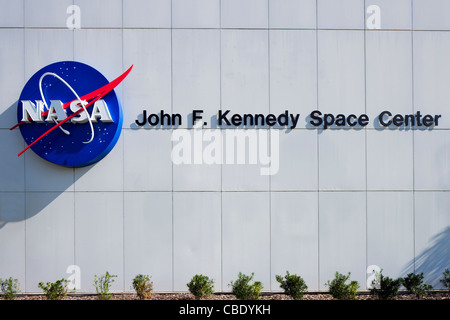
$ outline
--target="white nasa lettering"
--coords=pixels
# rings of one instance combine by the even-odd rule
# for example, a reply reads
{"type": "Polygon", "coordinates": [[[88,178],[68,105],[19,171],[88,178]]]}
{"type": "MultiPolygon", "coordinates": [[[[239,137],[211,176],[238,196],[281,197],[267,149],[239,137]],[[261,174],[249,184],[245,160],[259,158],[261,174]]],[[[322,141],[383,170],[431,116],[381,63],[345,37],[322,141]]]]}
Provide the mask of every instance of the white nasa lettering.
{"type": "Polygon", "coordinates": [[[39,100],[36,100],[36,105],[29,100],[23,100],[22,103],[22,114],[23,116],[21,121],[27,123],[29,123],[33,121],[39,123],[44,123],[43,119],[41,117],[41,113],[43,112],[44,106],[43,102],[39,100]]]}
{"type": "MultiPolygon", "coordinates": [[[[84,123],[88,122],[88,118],[86,114],[86,112],[80,112],[80,113],[72,118],[71,122],[74,123],[84,123]]],[[[83,108],[78,100],[75,100],[71,102],[70,106],[70,110],[75,113],[76,112],[80,109],[83,108]]],[[[83,101],[83,103],[88,103],[85,101],[83,101]]]]}
{"type": "MultiPolygon", "coordinates": [[[[108,107],[106,103],[102,98],[94,103],[92,114],[88,116],[85,112],[81,112],[72,118],[71,122],[75,124],[88,122],[89,118],[92,122],[96,122],[100,121],[106,123],[114,122],[111,115],[108,107]]],[[[36,122],[37,123],[44,123],[44,120],[41,113],[44,111],[44,103],[40,100],[35,100],[36,104],[35,104],[29,100],[22,100],[22,121],[26,123],[36,122]]],[[[45,122],[53,122],[56,120],[61,121],[68,117],[66,111],[63,107],[63,103],[59,100],[51,100],[51,102],[45,122]]],[[[78,100],[74,100],[70,105],[70,110],[75,113],[82,107],[78,100]]]]}
{"type": "Polygon", "coordinates": [[[113,121],[108,108],[104,100],[99,100],[94,103],[91,119],[92,122],[97,122],[97,118],[103,122],[113,122],[113,121]]]}
{"type": "Polygon", "coordinates": [[[67,115],[60,100],[51,100],[51,101],[47,118],[46,117],[46,122],[53,122],[56,120],[62,121],[63,120],[67,117],[67,115]]]}

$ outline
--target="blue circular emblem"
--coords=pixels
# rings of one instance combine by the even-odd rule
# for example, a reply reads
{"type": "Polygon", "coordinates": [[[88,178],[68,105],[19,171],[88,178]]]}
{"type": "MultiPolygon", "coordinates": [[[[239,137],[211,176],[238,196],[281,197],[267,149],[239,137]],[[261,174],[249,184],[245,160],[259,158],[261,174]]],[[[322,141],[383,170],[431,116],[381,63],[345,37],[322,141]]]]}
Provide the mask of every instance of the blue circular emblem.
{"type": "Polygon", "coordinates": [[[102,74],[95,69],[83,63],[71,61],[64,61],[51,64],[36,72],[28,81],[22,91],[19,99],[17,115],[21,133],[25,141],[34,152],[45,160],[58,165],[69,167],[83,167],[97,162],[106,156],[113,148],[120,137],[123,119],[120,103],[113,89],[118,83],[114,83],[117,79],[110,83],[102,74]]]}

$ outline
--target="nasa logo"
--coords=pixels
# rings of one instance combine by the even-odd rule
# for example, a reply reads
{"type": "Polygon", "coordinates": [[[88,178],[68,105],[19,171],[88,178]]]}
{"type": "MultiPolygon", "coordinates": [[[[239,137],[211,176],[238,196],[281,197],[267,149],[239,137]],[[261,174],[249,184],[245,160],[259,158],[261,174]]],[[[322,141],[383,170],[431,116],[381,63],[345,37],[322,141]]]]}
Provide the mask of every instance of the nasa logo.
{"type": "Polygon", "coordinates": [[[28,145],[19,155],[31,148],[38,156],[52,163],[67,167],[82,167],[98,162],[112,150],[120,136],[123,121],[122,110],[117,96],[113,89],[129,74],[133,66],[117,78],[110,82],[97,70],[83,63],[72,61],[63,61],[51,64],[43,68],[34,74],[25,85],[19,99],[17,113],[18,123],[11,130],[19,127],[24,140],[28,145]]]}

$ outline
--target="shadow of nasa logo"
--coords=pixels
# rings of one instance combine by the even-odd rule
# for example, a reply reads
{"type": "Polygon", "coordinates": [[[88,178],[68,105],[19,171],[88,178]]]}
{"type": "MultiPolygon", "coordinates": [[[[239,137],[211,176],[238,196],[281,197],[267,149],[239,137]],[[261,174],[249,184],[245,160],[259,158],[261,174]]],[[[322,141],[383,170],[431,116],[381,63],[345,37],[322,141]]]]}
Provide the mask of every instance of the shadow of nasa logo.
{"type": "Polygon", "coordinates": [[[31,149],[38,155],[49,162],[66,167],[82,167],[98,162],[112,150],[120,137],[123,118],[121,106],[114,89],[129,73],[133,66],[116,79],[110,82],[97,70],[83,63],[72,61],[64,61],[51,64],[36,72],[28,81],[23,89],[19,99],[17,114],[18,123],[12,129],[19,127],[24,140],[28,145],[19,155],[23,154],[26,150],[31,149]]]}

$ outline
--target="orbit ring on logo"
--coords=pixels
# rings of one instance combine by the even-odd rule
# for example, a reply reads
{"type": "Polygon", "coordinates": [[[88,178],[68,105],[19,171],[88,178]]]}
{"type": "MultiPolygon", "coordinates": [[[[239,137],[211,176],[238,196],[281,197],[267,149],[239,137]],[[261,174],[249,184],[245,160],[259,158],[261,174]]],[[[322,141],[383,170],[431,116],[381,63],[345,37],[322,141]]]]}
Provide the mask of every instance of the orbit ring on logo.
{"type": "Polygon", "coordinates": [[[18,101],[17,115],[18,123],[11,130],[20,127],[21,134],[28,146],[20,152],[19,156],[30,148],[39,156],[52,163],[67,167],[82,167],[98,162],[110,152],[117,142],[120,136],[123,120],[122,109],[114,89],[129,73],[133,66],[117,78],[110,82],[97,70],[83,63],[72,61],[64,61],[51,64],[36,72],[28,81],[23,89],[18,101]]]}

